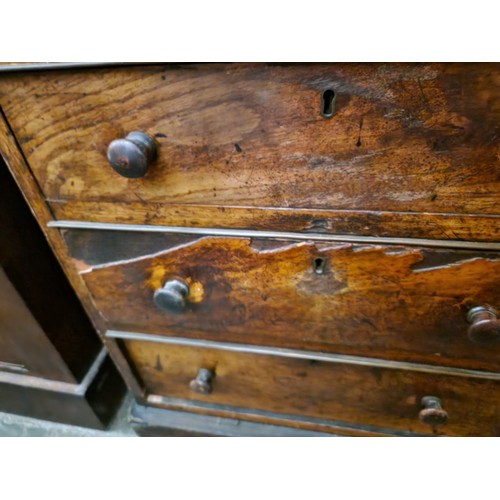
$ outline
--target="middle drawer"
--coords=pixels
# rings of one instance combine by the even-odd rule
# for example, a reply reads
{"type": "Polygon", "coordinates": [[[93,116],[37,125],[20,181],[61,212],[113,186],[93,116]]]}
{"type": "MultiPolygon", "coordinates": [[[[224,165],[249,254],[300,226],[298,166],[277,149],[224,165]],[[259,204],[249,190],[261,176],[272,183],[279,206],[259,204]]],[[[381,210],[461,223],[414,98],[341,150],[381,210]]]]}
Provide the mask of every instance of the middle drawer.
{"type": "Polygon", "coordinates": [[[321,351],[493,371],[500,369],[500,343],[480,344],[470,339],[499,326],[493,308],[500,306],[500,255],[493,252],[342,243],[180,235],[176,234],[72,229],[63,231],[70,253],[109,328],[181,337],[321,351]],[[483,307],[491,313],[476,320],[467,317],[470,308],[483,307]]]}

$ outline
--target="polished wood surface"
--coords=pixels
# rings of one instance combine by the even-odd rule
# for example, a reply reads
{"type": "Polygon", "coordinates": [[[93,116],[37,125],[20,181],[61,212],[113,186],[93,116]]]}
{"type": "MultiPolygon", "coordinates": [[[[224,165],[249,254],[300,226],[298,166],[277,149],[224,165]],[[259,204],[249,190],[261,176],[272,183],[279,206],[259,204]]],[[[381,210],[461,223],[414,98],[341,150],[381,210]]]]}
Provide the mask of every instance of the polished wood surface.
{"type": "Polygon", "coordinates": [[[199,349],[162,345],[146,342],[126,341],[126,349],[150,393],[179,399],[196,401],[226,406],[265,410],[280,413],[397,429],[422,434],[495,436],[500,434],[500,392],[498,382],[402,371],[381,368],[365,367],[251,354],[233,353],[209,349],[199,349]],[[450,417],[445,425],[436,426],[424,424],[418,417],[422,409],[421,401],[424,396],[437,396],[450,417]],[[201,367],[215,372],[212,391],[209,395],[193,391],[189,384],[201,367]]]}
{"type": "MultiPolygon", "coordinates": [[[[0,80],[0,104],[47,199],[53,202],[122,203],[120,210],[134,214],[130,203],[352,210],[498,215],[499,167],[496,142],[499,120],[498,64],[345,64],[323,65],[221,64],[217,65],[179,65],[4,75],[0,80]],[[138,129],[156,138],[160,155],[145,178],[132,180],[119,177],[107,163],[106,152],[110,142],[138,129]],[[330,88],[336,92],[335,112],[332,118],[321,117],[321,95],[330,88]]],[[[491,223],[498,228],[496,217],[491,223]]]]}
{"type": "Polygon", "coordinates": [[[500,254],[496,253],[382,246],[205,237],[197,239],[189,236],[108,231],[68,230],[63,233],[74,260],[109,328],[224,341],[308,349],[495,371],[500,369],[500,343],[485,346],[474,343],[468,337],[467,309],[482,304],[500,304],[500,254]],[[180,279],[190,286],[183,313],[161,311],[155,304],[153,295],[171,279],[180,279]]]}

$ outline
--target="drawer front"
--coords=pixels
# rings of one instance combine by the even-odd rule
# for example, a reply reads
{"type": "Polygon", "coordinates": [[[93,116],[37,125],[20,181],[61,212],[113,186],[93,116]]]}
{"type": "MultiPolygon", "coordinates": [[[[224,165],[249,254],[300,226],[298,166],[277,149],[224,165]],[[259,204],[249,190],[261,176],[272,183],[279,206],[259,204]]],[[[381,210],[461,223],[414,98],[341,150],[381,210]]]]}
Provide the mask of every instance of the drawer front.
{"type": "Polygon", "coordinates": [[[131,360],[150,394],[229,407],[242,408],[328,420],[422,434],[498,436],[500,432],[500,389],[498,381],[484,380],[373,367],[246,353],[237,353],[205,348],[195,348],[136,341],[125,341],[125,347],[131,360]],[[447,412],[448,420],[444,425],[435,426],[420,421],[420,417],[424,418],[422,399],[427,396],[438,398],[441,405],[437,418],[444,419],[442,411],[447,412]]]}
{"type": "MultiPolygon", "coordinates": [[[[370,245],[264,240],[243,238],[199,237],[161,233],[133,233],[113,231],[69,230],[64,233],[69,250],[109,328],[240,343],[316,350],[495,371],[500,368],[500,342],[481,344],[469,340],[467,315],[470,308],[480,306],[500,308],[500,256],[495,253],[370,245]],[[175,305],[158,303],[157,293],[177,297],[181,302],[181,310],[175,305]],[[175,283],[184,283],[185,290],[175,291],[175,283]]],[[[498,329],[499,323],[492,318],[487,326],[498,329]]]]}
{"type": "MultiPolygon", "coordinates": [[[[0,104],[47,199],[53,202],[102,202],[213,205],[232,206],[420,212],[456,214],[498,214],[499,170],[496,141],[499,119],[498,65],[488,64],[346,64],[318,65],[219,64],[166,66],[2,76],[0,80],[0,104]],[[155,138],[159,155],[142,178],[130,179],[119,176],[109,165],[106,156],[111,141],[126,137],[131,131],[141,131],[155,138]],[[324,117],[324,93],[330,90],[335,93],[333,117],[324,117]]],[[[74,218],[86,218],[85,208],[80,205],[81,213],[74,213],[74,218]]]]}

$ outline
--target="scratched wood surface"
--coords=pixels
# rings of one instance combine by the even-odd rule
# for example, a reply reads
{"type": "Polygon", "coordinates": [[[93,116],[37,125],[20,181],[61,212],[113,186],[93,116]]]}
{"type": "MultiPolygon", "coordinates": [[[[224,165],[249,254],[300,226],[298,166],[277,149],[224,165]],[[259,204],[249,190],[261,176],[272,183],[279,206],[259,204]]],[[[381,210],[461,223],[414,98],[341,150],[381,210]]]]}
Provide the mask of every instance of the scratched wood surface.
{"type": "MultiPolygon", "coordinates": [[[[4,163],[0,161],[0,170],[2,194],[0,200],[8,206],[16,190],[16,183],[24,198],[25,202],[17,196],[17,203],[7,210],[0,210],[1,225],[6,237],[0,241],[13,259],[19,264],[18,269],[22,270],[24,289],[30,291],[34,298],[31,302],[30,307],[36,306],[42,314],[52,323],[57,322],[63,327],[56,330],[61,334],[51,337],[51,341],[71,356],[71,366],[76,367],[79,379],[86,374],[88,368],[99,351],[100,342],[97,337],[89,344],[91,337],[87,335],[87,330],[93,326],[95,331],[102,335],[101,339],[107,347],[129,388],[137,398],[141,397],[142,391],[115,342],[104,337],[104,322],[92,303],[92,299],[83,281],[72,264],[63,239],[58,231],[51,231],[46,225],[52,219],[52,215],[28,166],[3,115],[0,115],[0,150],[4,163]],[[58,271],[47,265],[49,258],[40,259],[40,252],[43,247],[49,256],[52,252],[61,265],[68,281],[64,286],[53,279],[58,271]],[[76,292],[78,299],[73,303],[79,308],[83,307],[92,325],[82,319],[81,312],[68,307],[68,299],[71,294],[70,287],[76,292]],[[30,217],[25,214],[31,210],[44,236],[37,235],[27,229],[30,217]],[[61,296],[65,306],[59,309],[59,314],[52,314],[53,307],[57,307],[58,301],[54,301],[55,296],[61,296]],[[80,318],[76,323],[64,318],[80,318]],[[68,325],[71,325],[72,335],[67,334],[68,325]],[[89,347],[93,350],[94,355],[89,358],[89,347]],[[24,252],[16,252],[16,248],[22,248],[24,252]],[[5,233],[6,228],[11,228],[9,234],[5,233]],[[40,290],[45,290],[44,294],[40,296],[40,290]],[[43,308],[44,303],[49,305],[43,308]],[[31,270],[38,269],[36,273],[31,270]]],[[[46,333],[53,329],[46,327],[46,333]]]]}
{"type": "Polygon", "coordinates": [[[149,392],[154,394],[215,404],[263,410],[381,427],[387,429],[396,429],[423,434],[494,436],[500,436],[500,392],[498,382],[380,368],[366,367],[253,354],[234,353],[209,349],[198,349],[162,345],[149,342],[127,341],[126,348],[149,392]],[[419,421],[420,399],[428,395],[438,396],[449,416],[448,423],[435,429],[419,421]],[[211,394],[204,395],[193,392],[188,385],[195,378],[200,367],[215,371],[211,394]]]}
{"type": "MultiPolygon", "coordinates": [[[[301,429],[316,432],[347,436],[376,437],[394,435],[394,433],[385,429],[377,429],[359,425],[348,425],[330,420],[323,419],[301,418],[288,414],[283,414],[242,408],[216,405],[208,405],[192,400],[172,398],[150,394],[147,399],[148,405],[156,407],[146,409],[148,414],[153,413],[157,415],[158,419],[153,419],[157,422],[152,422],[150,418],[143,418],[144,425],[160,425],[160,427],[168,427],[170,420],[162,410],[170,410],[193,413],[199,416],[226,418],[238,421],[247,421],[275,426],[284,426],[294,429],[301,429]]],[[[135,424],[133,429],[137,431],[135,424]]],[[[184,413],[187,418],[190,416],[184,413]]],[[[148,416],[143,413],[143,417],[148,416]]]]}
{"type": "Polygon", "coordinates": [[[266,230],[364,236],[393,237],[448,240],[486,242],[500,243],[500,216],[483,215],[387,212],[340,210],[279,209],[256,207],[230,207],[205,205],[201,206],[144,202],[125,203],[117,202],[60,201],[50,201],[49,206],[57,220],[83,220],[89,222],[136,224],[212,228],[266,230]]]}
{"type": "MultiPolygon", "coordinates": [[[[500,171],[497,140],[500,119],[499,64],[343,64],[321,65],[217,64],[122,68],[9,75],[0,76],[0,104],[47,199],[56,202],[124,202],[119,210],[133,212],[132,203],[231,206],[467,214],[499,214],[500,171]],[[107,144],[133,130],[141,130],[156,137],[159,145],[159,159],[143,179],[128,180],[117,175],[106,162],[107,144]],[[329,120],[320,115],[321,92],[330,87],[336,91],[335,115],[329,120]]],[[[80,211],[72,216],[85,219],[85,208],[80,211]]]]}
{"type": "Polygon", "coordinates": [[[500,367],[500,344],[491,346],[477,345],[468,340],[466,315],[468,308],[477,305],[500,306],[500,254],[496,253],[361,245],[206,237],[198,239],[184,235],[153,234],[99,231],[67,230],[63,233],[74,262],[91,293],[95,304],[110,328],[225,341],[327,351],[497,371],[500,367]],[[157,310],[152,294],[170,278],[182,278],[191,287],[186,311],[180,315],[157,310]],[[324,259],[324,274],[316,274],[315,259],[324,259]]]}

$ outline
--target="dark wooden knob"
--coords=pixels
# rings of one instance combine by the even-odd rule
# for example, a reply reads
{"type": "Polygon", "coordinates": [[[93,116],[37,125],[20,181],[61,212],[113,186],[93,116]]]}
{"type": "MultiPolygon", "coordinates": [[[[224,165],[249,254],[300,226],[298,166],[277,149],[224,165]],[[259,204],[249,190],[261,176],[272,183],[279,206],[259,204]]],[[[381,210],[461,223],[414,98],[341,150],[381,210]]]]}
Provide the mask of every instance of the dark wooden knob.
{"type": "Polygon", "coordinates": [[[500,321],[497,317],[496,311],[489,307],[476,307],[469,310],[467,317],[467,319],[471,324],[468,330],[468,336],[473,342],[485,344],[491,344],[500,341],[500,321]]]}
{"type": "Polygon", "coordinates": [[[184,311],[186,306],[186,299],[189,294],[189,286],[183,281],[178,279],[174,279],[166,282],[163,287],[155,291],[153,298],[155,305],[162,311],[170,313],[180,313],[184,311]]]}
{"type": "Polygon", "coordinates": [[[200,368],[195,379],[191,380],[190,385],[190,389],[197,393],[206,394],[210,394],[212,391],[212,382],[215,376],[214,372],[212,370],[204,368],[200,368]]]}
{"type": "Polygon", "coordinates": [[[446,411],[442,408],[440,399],[434,396],[424,396],[421,401],[421,405],[422,409],[419,413],[419,419],[424,423],[433,427],[444,425],[448,419],[448,415],[446,411]]]}
{"type": "Polygon", "coordinates": [[[146,173],[151,163],[155,160],[157,153],[157,146],[155,140],[143,132],[135,131],[130,133],[123,139],[118,139],[111,142],[108,147],[107,154],[108,161],[115,171],[122,176],[128,178],[136,178],[143,177],[146,173]]]}

